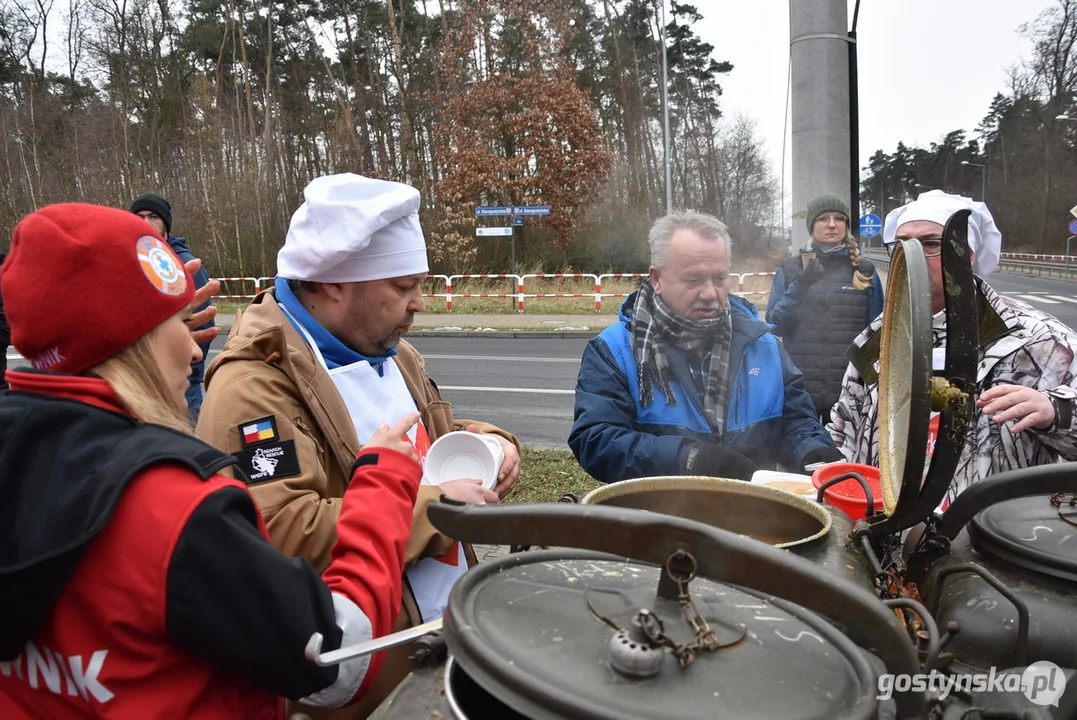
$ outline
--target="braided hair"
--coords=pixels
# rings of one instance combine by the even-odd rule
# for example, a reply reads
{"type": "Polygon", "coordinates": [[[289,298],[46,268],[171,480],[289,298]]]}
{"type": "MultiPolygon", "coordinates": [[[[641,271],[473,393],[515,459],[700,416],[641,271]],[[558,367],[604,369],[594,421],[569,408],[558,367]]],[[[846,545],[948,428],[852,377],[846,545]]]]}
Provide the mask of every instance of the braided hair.
{"type": "Polygon", "coordinates": [[[874,264],[867,260],[862,260],[861,253],[858,242],[853,238],[851,234],[847,234],[843,242],[846,247],[850,262],[854,270],[853,281],[854,288],[859,291],[866,290],[870,285],[875,271],[874,264]]]}

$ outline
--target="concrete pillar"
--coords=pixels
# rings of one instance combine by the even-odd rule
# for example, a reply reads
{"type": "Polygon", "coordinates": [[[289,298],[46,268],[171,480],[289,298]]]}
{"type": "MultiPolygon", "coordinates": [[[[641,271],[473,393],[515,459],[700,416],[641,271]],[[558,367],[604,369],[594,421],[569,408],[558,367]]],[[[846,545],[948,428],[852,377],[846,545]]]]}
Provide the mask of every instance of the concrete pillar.
{"type": "Polygon", "coordinates": [[[790,0],[791,85],[792,227],[794,249],[804,246],[809,237],[804,218],[807,203],[818,194],[836,192],[849,202],[850,183],[850,135],[848,21],[846,0],[790,0]]]}

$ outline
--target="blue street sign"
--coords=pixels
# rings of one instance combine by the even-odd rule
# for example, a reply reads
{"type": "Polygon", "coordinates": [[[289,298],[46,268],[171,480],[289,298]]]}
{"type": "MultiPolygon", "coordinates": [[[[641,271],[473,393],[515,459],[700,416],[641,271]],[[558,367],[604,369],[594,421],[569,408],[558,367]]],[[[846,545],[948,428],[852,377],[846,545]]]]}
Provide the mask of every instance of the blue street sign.
{"type": "Polygon", "coordinates": [[[537,215],[546,215],[550,214],[551,210],[550,206],[514,206],[512,209],[514,215],[534,216],[537,215]]]}
{"type": "Polygon", "coordinates": [[[1077,235],[1077,220],[1069,222],[1069,232],[1073,235],[1077,235]]]}
{"type": "Polygon", "coordinates": [[[524,225],[524,218],[519,216],[514,216],[512,221],[512,225],[518,227],[524,225]]]}
{"type": "Polygon", "coordinates": [[[513,215],[513,208],[508,206],[485,206],[481,207],[476,207],[475,212],[476,216],[508,216],[513,215]]]}
{"type": "Polygon", "coordinates": [[[862,216],[859,221],[860,233],[861,237],[869,238],[874,237],[881,233],[883,226],[881,218],[877,215],[869,213],[862,216]]]}

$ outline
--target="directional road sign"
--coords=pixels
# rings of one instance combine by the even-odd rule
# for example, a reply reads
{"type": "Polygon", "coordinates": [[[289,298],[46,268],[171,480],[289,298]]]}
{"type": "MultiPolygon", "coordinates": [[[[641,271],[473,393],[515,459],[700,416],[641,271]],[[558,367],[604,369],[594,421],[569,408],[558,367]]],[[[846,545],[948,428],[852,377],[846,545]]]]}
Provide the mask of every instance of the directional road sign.
{"type": "Polygon", "coordinates": [[[541,215],[546,215],[550,214],[551,210],[550,206],[514,206],[512,209],[514,215],[534,216],[541,215]]]}
{"type": "Polygon", "coordinates": [[[882,230],[883,224],[881,218],[877,215],[870,213],[862,216],[859,222],[861,236],[867,238],[876,237],[882,230]]]}
{"type": "Polygon", "coordinates": [[[476,235],[481,237],[492,236],[509,236],[513,235],[513,227],[480,227],[476,229],[476,235]]]}
{"type": "Polygon", "coordinates": [[[1075,217],[1077,217],[1077,206],[1075,206],[1069,210],[1070,214],[1074,216],[1075,217]]]}
{"type": "Polygon", "coordinates": [[[513,208],[509,206],[483,206],[474,208],[476,216],[509,216],[513,214],[513,208]]]}

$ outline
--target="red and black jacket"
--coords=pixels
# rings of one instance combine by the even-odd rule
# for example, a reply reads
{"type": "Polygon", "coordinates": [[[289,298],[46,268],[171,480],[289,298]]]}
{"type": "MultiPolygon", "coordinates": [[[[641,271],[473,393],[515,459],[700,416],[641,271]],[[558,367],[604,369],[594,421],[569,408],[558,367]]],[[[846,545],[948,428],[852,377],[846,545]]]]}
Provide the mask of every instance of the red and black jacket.
{"type": "Polygon", "coordinates": [[[0,718],[276,718],[283,712],[281,697],[334,707],[356,701],[377,675],[381,657],[322,668],[304,658],[304,648],[314,632],[322,633],[324,651],[388,633],[400,605],[402,567],[421,470],[413,460],[386,448],[364,453],[344,499],[332,563],[321,578],[306,561],[283,556],[269,544],[259,510],[243,485],[216,473],[235,460],[189,436],[156,426],[140,425],[120,410],[112,390],[102,380],[29,372],[10,372],[11,390],[0,395],[0,718]]]}

